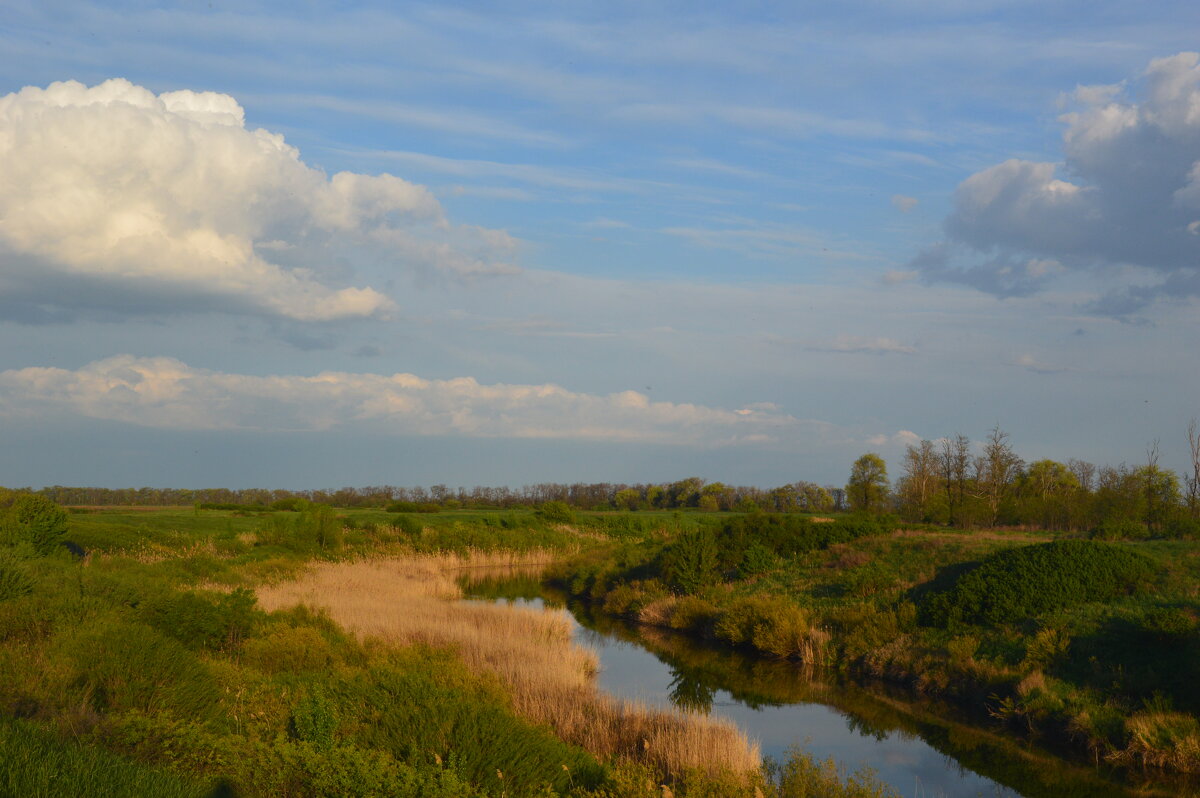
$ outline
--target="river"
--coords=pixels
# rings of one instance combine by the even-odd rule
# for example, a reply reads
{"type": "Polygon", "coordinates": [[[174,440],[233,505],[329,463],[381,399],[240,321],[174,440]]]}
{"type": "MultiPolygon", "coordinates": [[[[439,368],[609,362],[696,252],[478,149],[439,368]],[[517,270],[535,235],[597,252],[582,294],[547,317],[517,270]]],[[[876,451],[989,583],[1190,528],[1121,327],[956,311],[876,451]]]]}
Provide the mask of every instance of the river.
{"type": "MultiPolygon", "coordinates": [[[[1195,785],[1180,781],[1150,781],[1144,776],[1067,758],[1023,739],[1001,733],[984,719],[887,685],[857,683],[828,674],[696,642],[680,634],[626,624],[571,603],[575,642],[596,651],[600,658],[599,687],[614,696],[729,718],[760,743],[765,756],[781,760],[794,745],[818,760],[832,759],[849,771],[865,768],[906,798],[1119,798],[1198,795],[1195,785]]],[[[527,576],[462,582],[470,599],[525,605],[563,607],[566,599],[527,576]]]]}

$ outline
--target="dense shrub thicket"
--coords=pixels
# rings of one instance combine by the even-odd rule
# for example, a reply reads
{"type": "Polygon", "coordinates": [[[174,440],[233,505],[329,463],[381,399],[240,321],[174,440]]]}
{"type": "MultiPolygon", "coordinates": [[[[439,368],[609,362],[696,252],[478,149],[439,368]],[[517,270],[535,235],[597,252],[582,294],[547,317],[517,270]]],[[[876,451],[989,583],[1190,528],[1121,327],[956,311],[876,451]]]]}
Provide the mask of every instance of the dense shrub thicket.
{"type": "Polygon", "coordinates": [[[921,602],[922,621],[929,625],[945,627],[961,624],[995,625],[1013,622],[1087,602],[1106,601],[1134,590],[1154,580],[1158,569],[1154,561],[1144,555],[1112,545],[1083,540],[1065,540],[1000,551],[985,558],[979,566],[961,573],[949,589],[929,592],[921,602]]]}
{"type": "Polygon", "coordinates": [[[889,528],[887,518],[853,516],[835,521],[814,521],[807,516],[780,514],[755,513],[728,520],[717,533],[706,527],[680,536],[662,551],[655,570],[677,592],[689,594],[720,581],[724,575],[748,576],[768,570],[778,558],[788,558],[867,536],[881,534],[889,528]]]}

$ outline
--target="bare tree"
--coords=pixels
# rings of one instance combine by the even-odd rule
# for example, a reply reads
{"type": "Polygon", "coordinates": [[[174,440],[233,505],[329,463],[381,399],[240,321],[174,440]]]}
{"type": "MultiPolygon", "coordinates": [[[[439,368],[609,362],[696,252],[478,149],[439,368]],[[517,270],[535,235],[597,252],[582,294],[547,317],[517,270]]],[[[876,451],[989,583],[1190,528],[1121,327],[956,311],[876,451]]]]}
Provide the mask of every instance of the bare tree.
{"type": "Polygon", "coordinates": [[[1193,518],[1200,517],[1200,430],[1196,418],[1192,418],[1188,427],[1188,440],[1192,474],[1185,477],[1187,506],[1190,514],[1193,518]]]}
{"type": "Polygon", "coordinates": [[[1024,466],[1022,459],[1016,455],[1009,441],[1009,435],[1001,430],[998,423],[989,433],[984,445],[983,454],[975,460],[977,495],[986,502],[990,513],[990,525],[994,526],[997,522],[1001,504],[1024,466]]]}
{"type": "Polygon", "coordinates": [[[917,520],[923,520],[927,515],[929,503],[937,486],[937,480],[939,468],[939,458],[932,442],[928,440],[922,440],[918,446],[907,446],[904,463],[905,473],[897,485],[898,492],[907,511],[917,520]]]}
{"type": "Polygon", "coordinates": [[[951,525],[958,522],[965,498],[969,469],[971,462],[969,437],[959,433],[953,438],[942,438],[939,456],[940,474],[947,497],[951,525]]]}
{"type": "Polygon", "coordinates": [[[1073,458],[1068,461],[1067,465],[1078,481],[1081,488],[1086,492],[1090,493],[1093,489],[1095,483],[1096,471],[1096,466],[1090,462],[1079,460],[1073,458]]]}

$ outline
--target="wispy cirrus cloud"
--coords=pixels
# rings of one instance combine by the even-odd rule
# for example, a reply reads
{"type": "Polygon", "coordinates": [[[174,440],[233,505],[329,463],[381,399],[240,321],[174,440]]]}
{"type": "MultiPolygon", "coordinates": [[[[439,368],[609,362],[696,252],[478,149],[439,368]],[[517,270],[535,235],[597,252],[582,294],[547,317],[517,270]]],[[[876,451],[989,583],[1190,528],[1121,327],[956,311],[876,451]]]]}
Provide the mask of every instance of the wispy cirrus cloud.
{"type": "Polygon", "coordinates": [[[913,346],[904,344],[892,338],[884,337],[866,337],[840,334],[830,340],[807,344],[805,348],[810,351],[819,352],[848,353],[890,354],[914,354],[918,350],[913,346]]]}

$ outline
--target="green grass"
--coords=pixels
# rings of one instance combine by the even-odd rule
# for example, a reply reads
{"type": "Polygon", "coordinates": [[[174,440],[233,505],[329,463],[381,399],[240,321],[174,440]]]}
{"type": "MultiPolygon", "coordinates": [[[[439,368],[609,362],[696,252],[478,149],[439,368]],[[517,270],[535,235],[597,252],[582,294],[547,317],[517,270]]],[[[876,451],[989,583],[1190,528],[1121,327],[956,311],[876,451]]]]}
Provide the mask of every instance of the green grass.
{"type": "Polygon", "coordinates": [[[159,798],[197,798],[216,794],[212,787],[202,786],[206,780],[191,781],[165,769],[129,761],[94,746],[82,745],[25,721],[6,719],[0,721],[0,795],[28,798],[60,798],[67,795],[76,798],[143,798],[150,795],[159,798]]]}

